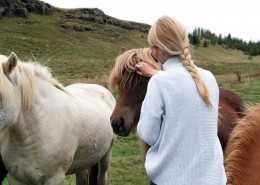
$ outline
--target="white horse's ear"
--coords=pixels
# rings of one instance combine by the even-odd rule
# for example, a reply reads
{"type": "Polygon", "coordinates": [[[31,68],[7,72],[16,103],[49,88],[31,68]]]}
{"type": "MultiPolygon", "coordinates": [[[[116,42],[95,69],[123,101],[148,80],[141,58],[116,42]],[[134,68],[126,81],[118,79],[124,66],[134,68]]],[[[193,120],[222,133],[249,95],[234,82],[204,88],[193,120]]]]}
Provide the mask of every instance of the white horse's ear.
{"type": "Polygon", "coordinates": [[[8,76],[13,70],[16,66],[17,65],[17,61],[18,61],[17,57],[15,53],[11,52],[10,56],[9,56],[8,60],[3,63],[3,67],[4,73],[8,76]]]}
{"type": "Polygon", "coordinates": [[[121,50],[121,54],[129,50],[128,48],[124,47],[122,47],[121,50]]]}

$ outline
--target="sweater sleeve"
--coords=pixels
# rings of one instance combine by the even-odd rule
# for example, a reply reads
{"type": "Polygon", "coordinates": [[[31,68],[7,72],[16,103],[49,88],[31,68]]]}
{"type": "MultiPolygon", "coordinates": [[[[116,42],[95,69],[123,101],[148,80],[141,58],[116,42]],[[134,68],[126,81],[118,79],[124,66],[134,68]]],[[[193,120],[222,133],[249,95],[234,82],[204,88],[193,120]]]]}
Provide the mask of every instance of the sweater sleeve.
{"type": "Polygon", "coordinates": [[[160,87],[160,83],[154,78],[151,78],[148,87],[147,91],[146,96],[142,104],[141,113],[139,122],[137,126],[137,129],[138,137],[148,144],[148,145],[153,146],[156,142],[159,136],[162,122],[162,118],[165,111],[164,104],[164,100],[162,94],[162,90],[164,90],[160,87]]]}

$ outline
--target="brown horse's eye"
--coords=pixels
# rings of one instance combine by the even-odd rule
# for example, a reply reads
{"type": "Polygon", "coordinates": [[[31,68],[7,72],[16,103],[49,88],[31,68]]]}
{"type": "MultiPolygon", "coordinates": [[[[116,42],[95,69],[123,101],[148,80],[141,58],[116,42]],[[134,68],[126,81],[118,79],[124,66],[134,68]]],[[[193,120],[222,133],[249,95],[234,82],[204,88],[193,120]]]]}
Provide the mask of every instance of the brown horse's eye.
{"type": "Polygon", "coordinates": [[[144,99],[144,97],[145,96],[141,95],[140,96],[136,98],[136,100],[138,103],[142,103],[144,99]]]}

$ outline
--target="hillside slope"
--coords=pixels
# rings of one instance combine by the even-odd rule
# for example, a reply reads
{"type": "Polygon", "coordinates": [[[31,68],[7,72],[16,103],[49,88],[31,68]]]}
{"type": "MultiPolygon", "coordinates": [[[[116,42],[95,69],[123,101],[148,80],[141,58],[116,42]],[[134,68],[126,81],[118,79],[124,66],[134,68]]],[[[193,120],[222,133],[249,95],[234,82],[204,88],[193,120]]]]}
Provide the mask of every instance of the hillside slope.
{"type": "Polygon", "coordinates": [[[107,72],[113,64],[114,59],[120,52],[122,47],[128,47],[130,48],[147,46],[146,38],[148,34],[135,30],[130,30],[107,24],[99,24],[66,17],[67,11],[56,11],[50,16],[45,16],[33,14],[30,14],[27,19],[16,17],[5,17],[0,20],[0,53],[2,54],[9,55],[11,51],[15,52],[22,60],[36,60],[43,63],[52,68],[57,75],[64,74],[69,77],[95,74],[99,74],[101,72],[107,72]],[[94,31],[78,31],[62,28],[63,24],[85,25],[91,28],[94,31]]]}
{"type": "MultiPolygon", "coordinates": [[[[20,59],[26,61],[30,60],[37,61],[45,65],[49,66],[60,81],[66,84],[91,78],[99,78],[103,76],[104,80],[114,64],[114,60],[120,53],[122,47],[135,48],[148,46],[147,39],[147,32],[150,26],[145,24],[123,21],[108,16],[108,21],[99,23],[88,17],[83,14],[86,9],[70,10],[55,9],[52,15],[40,15],[31,13],[27,15],[27,18],[13,17],[3,17],[0,21],[0,53],[7,55],[12,51],[16,53],[20,59]]],[[[192,55],[195,63],[210,70],[216,75],[222,75],[238,73],[244,75],[248,74],[255,75],[260,72],[260,57],[255,57],[251,60],[240,51],[232,50],[227,50],[220,46],[210,46],[207,48],[200,47],[196,48],[192,48],[192,55]]],[[[96,83],[103,83],[103,80],[96,83]]]]}

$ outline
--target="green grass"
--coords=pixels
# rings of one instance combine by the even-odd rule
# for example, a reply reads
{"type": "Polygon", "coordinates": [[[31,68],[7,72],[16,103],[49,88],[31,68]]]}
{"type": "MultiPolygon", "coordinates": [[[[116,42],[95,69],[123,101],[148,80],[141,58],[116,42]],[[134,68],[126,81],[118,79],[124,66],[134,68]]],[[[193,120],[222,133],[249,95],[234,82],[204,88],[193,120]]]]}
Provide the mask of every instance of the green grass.
{"type": "Polygon", "coordinates": [[[259,71],[260,73],[260,56],[254,57],[251,59],[246,55],[244,55],[241,51],[235,50],[228,50],[222,47],[222,46],[217,45],[215,46],[210,46],[207,48],[201,47],[192,49],[192,55],[195,62],[195,64],[197,64],[200,66],[213,72],[214,75],[222,75],[239,73],[242,75],[254,75],[258,74],[258,76],[260,76],[259,71]]]}
{"type": "Polygon", "coordinates": [[[260,103],[260,80],[256,80],[258,81],[247,81],[239,83],[230,83],[222,85],[222,86],[227,88],[230,89],[238,94],[243,100],[245,102],[249,104],[253,105],[257,103],[260,103]]]}
{"type": "Polygon", "coordinates": [[[117,137],[117,141],[113,150],[113,155],[111,167],[111,173],[110,184],[113,185],[125,184],[130,185],[136,184],[140,185],[144,184],[148,184],[148,179],[145,173],[144,167],[143,165],[144,161],[139,149],[138,140],[135,134],[133,134],[127,138],[119,137],[117,137]]]}

